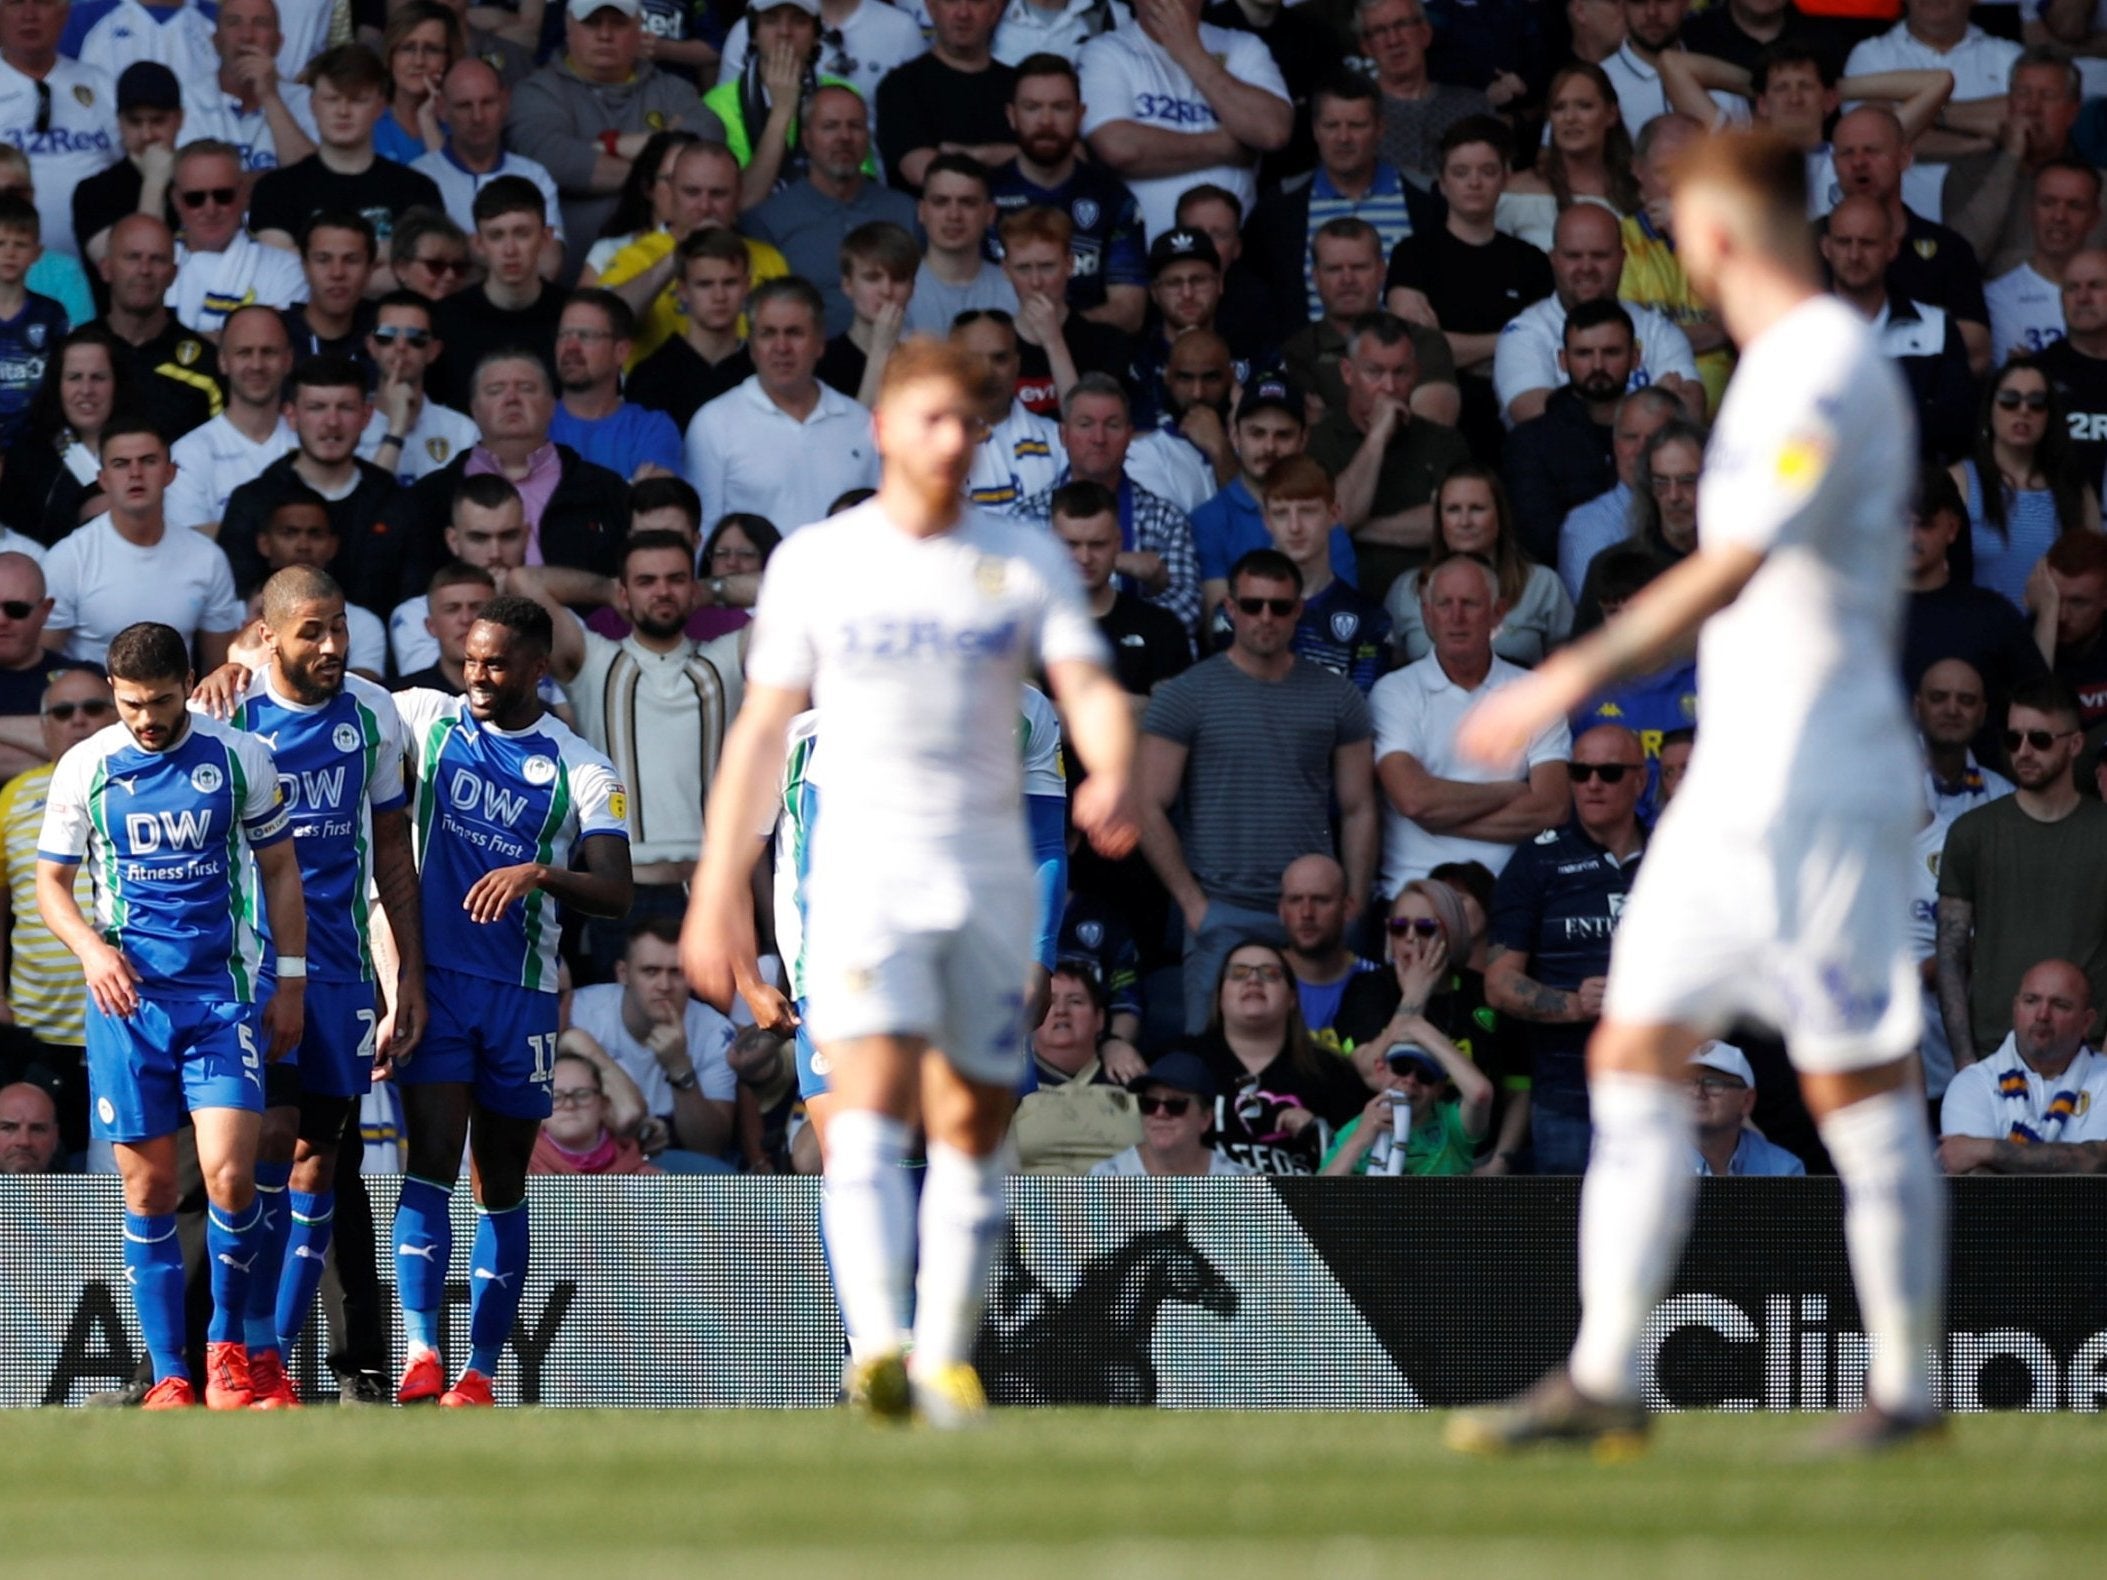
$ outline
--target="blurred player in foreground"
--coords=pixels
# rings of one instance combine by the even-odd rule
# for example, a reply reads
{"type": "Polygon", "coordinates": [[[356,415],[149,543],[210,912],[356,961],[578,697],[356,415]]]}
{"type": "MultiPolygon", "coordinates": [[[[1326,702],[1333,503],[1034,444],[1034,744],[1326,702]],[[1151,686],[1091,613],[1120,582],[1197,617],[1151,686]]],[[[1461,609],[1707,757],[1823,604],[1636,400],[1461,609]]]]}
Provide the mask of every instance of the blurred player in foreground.
{"type": "Polygon", "coordinates": [[[1693,290],[1716,304],[1743,355],[1711,442],[1700,501],[1698,550],[1632,601],[1620,617],[1478,707],[1462,726],[1462,748],[1484,764],[1512,762],[1535,731],[1617,680],[1659,667],[1702,628],[1705,723],[1686,781],[1660,828],[1625,912],[1588,1068],[1595,1136],[1580,1212],[1582,1325],[1567,1367],[1504,1408],[1460,1415],[1449,1428],[1453,1447],[1490,1454],[1552,1440],[1583,1441],[1608,1454],[1636,1449],[1648,1424],[1637,1375],[1641,1331],[1675,1272],[1694,1200],[1687,1060],[1698,1044],[1744,1014],[1780,1028],[1847,1196],[1845,1232],[1871,1352],[1867,1408],[1834,1424],[1819,1447],[1836,1452],[1873,1452],[1937,1432],[1929,1356],[1941,1333],[1945,1204],[1916,1073],[1920,1002],[1909,944],[1910,838],[1921,813],[1920,771],[1895,673],[1915,432],[1905,387],[1866,325],[1821,289],[1807,224],[1802,153],[1761,132],[1712,136],[1686,156],[1675,185],[1675,237],[1693,290]]]}
{"type": "MultiPolygon", "coordinates": [[[[776,790],[791,721],[811,701],[826,748],[826,816],[812,830],[806,982],[812,1030],[837,1102],[828,1137],[826,1230],[854,1356],[849,1390],[876,1414],[959,1425],[985,1408],[970,1360],[1004,1208],[1001,1148],[1027,1055],[1022,1014],[1036,907],[1020,790],[1017,690],[1035,664],[1044,668],[1089,776],[1075,798],[1074,823],[1110,856],[1132,849],[1131,716],[1066,556],[1046,536],[970,509],[961,498],[980,431],[984,372],[949,345],[917,338],[900,347],[886,365],[873,422],[884,474],[876,499],[789,536],[771,563],[755,621],[746,700],[727,740],[705,821],[713,829],[760,829],[776,790]],[[918,1120],[929,1136],[917,1265],[911,1183],[899,1165],[918,1120]],[[914,1276],[913,1382],[908,1377],[905,1303],[914,1276]]],[[[718,838],[703,852],[682,945],[691,983],[722,1010],[739,990],[763,1022],[782,1019],[781,999],[757,980],[750,877],[758,842],[718,838]]]]}
{"type": "Polygon", "coordinates": [[[37,897],[45,923],[79,960],[89,995],[86,1047],[95,1136],[113,1142],[125,1197],[124,1261],[155,1378],[144,1408],[177,1408],[197,1402],[185,1360],[183,1272],[176,1228],[176,1138],[185,1108],[191,1115],[208,1201],[206,1235],[213,1303],[206,1353],[205,1404],[214,1409],[247,1408],[253,1397],[244,1337],[248,1287],[259,1256],[263,1218],[253,1179],[264,1099],[263,1063],[291,1052],[302,1036],[307,968],[305,902],[275,764],[261,740],[186,710],[191,681],[188,642],[170,626],[139,622],[116,634],[105,657],[120,721],[68,750],[53,772],[38,849],[37,897]],[[93,876],[96,918],[90,924],[73,897],[74,870],[86,858],[93,876]],[[259,875],[278,955],[270,971],[256,921],[259,875]]]}

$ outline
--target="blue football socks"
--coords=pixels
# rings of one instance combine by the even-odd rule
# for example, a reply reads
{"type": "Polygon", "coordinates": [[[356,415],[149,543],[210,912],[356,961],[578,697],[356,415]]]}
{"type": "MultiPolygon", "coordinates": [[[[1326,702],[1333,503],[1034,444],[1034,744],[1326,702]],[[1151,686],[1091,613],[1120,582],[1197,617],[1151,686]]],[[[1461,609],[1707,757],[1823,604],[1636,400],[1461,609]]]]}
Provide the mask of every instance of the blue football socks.
{"type": "Polygon", "coordinates": [[[124,1216],[123,1246],[126,1274],[156,1382],[189,1376],[185,1356],[185,1325],[182,1254],[174,1214],[141,1215],[127,1211],[124,1216]]]}
{"type": "Polygon", "coordinates": [[[478,1209],[478,1224],[471,1265],[471,1368],[494,1379],[501,1350],[510,1336],[517,1317],[529,1258],[529,1220],[525,1201],[506,1209],[478,1209]]]}
{"type": "Polygon", "coordinates": [[[208,1206],[206,1240],[214,1305],[207,1337],[210,1343],[245,1343],[247,1296],[254,1271],[262,1253],[263,1206],[261,1196],[253,1198],[247,1209],[231,1213],[215,1205],[208,1206]]]}
{"type": "Polygon", "coordinates": [[[394,1221],[395,1255],[398,1291],[407,1340],[410,1345],[437,1351],[452,1244],[449,1208],[450,1187],[414,1176],[405,1176],[394,1221]]]}
{"type": "Polygon", "coordinates": [[[282,1272],[278,1283],[273,1321],[285,1354],[290,1357],[311,1313],[324,1270],[333,1228],[334,1190],[311,1193],[290,1190],[287,1199],[290,1224],[282,1272]]]}

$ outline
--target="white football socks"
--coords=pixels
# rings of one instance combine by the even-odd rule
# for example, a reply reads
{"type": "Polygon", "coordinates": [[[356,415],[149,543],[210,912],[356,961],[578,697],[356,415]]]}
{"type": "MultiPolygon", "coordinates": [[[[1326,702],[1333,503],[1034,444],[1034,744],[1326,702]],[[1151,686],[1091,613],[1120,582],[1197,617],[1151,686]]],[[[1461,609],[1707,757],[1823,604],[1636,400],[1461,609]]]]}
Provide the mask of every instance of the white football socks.
{"type": "Polygon", "coordinates": [[[1594,1139],[1581,1202],[1579,1261],[1582,1320],[1569,1365],[1571,1379],[1586,1395],[1605,1402],[1631,1401],[1638,1393],[1638,1351],[1645,1322],[1669,1288],[1689,1228],[1696,1183],[1692,1157],[1694,1122],[1688,1088],[1652,1077],[1614,1072],[1590,1077],[1589,1090],[1594,1139]]]}
{"type": "Polygon", "coordinates": [[[1942,1333],[1946,1243],[1946,1190],[1935,1160],[1923,1099],[1906,1087],[1851,1104],[1823,1119],[1818,1129],[1846,1189],[1845,1233],[1863,1323],[1871,1348],[1866,1390],[1871,1402],[1894,1414],[1919,1418],[1934,1408],[1930,1356],[1942,1333]]]}
{"type": "Polygon", "coordinates": [[[990,1270],[1007,1211],[1004,1189],[1008,1148],[982,1159],[935,1141],[930,1142],[920,1210],[920,1262],[917,1282],[913,1361],[916,1371],[929,1373],[971,1359],[981,1325],[990,1270]]]}
{"type": "Polygon", "coordinates": [[[834,1117],[827,1128],[828,1157],[822,1211],[837,1291],[854,1354],[862,1358],[904,1345],[906,1299],[914,1255],[914,1208],[912,1183],[902,1165],[910,1135],[904,1123],[874,1111],[849,1110],[834,1117]]]}

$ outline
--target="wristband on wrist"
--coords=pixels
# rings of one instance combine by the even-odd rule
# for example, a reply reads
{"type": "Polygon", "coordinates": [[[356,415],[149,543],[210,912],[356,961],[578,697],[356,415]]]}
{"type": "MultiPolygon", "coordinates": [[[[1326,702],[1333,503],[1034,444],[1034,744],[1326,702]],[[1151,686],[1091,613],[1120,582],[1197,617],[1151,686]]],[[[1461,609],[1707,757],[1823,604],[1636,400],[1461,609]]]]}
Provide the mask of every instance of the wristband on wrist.
{"type": "Polygon", "coordinates": [[[304,955],[278,955],[276,962],[276,974],[280,981],[293,980],[305,980],[308,974],[308,961],[304,955]]]}
{"type": "Polygon", "coordinates": [[[692,1068],[680,1077],[669,1077],[669,1083],[675,1091],[684,1092],[692,1090],[697,1087],[699,1079],[697,1074],[692,1068]]]}
{"type": "Polygon", "coordinates": [[[381,446],[392,445],[401,448],[406,442],[406,435],[399,435],[391,432],[386,434],[381,442],[381,446]]]}

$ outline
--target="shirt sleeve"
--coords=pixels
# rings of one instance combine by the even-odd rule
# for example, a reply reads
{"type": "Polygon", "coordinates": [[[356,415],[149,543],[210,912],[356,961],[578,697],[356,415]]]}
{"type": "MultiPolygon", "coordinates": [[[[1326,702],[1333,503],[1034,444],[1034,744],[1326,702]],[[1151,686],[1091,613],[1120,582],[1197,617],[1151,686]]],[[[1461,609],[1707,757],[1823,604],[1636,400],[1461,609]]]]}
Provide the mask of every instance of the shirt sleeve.
{"type": "MultiPolygon", "coordinates": [[[[720,419],[712,415],[713,401],[699,408],[689,424],[685,438],[682,474],[697,491],[702,503],[701,520],[715,523],[725,512],[725,487],[716,429],[720,419]]],[[[727,399],[736,389],[718,400],[727,399]]]]}
{"type": "Polygon", "coordinates": [[[266,848],[291,836],[290,809],[281,792],[276,764],[267,746],[256,736],[241,734],[234,737],[231,749],[240,760],[246,782],[242,804],[238,812],[248,844],[255,849],[266,848]]]}
{"type": "Polygon", "coordinates": [[[579,839],[600,835],[616,835],[628,841],[628,798],[626,789],[609,763],[582,746],[574,752],[566,752],[566,766],[573,796],[579,839]]]}
{"type": "Polygon", "coordinates": [[[1507,323],[1496,341],[1493,379],[1502,416],[1517,397],[1533,389],[1553,389],[1563,382],[1557,371],[1554,350],[1534,314],[1525,314],[1507,323]]]}
{"type": "Polygon", "coordinates": [[[810,603],[801,564],[805,555],[799,552],[800,534],[785,542],[774,554],[772,571],[762,579],[746,662],[746,682],[796,691],[809,691],[816,671],[817,648],[809,621],[810,603]]]}
{"type": "Polygon", "coordinates": [[[69,536],[52,549],[43,566],[47,594],[54,602],[46,623],[48,629],[66,631],[74,630],[79,622],[79,597],[77,553],[82,538],[69,536]]]}
{"type": "Polygon", "coordinates": [[[1956,820],[1948,831],[1939,861],[1937,895],[1972,903],[1976,892],[1975,874],[1978,827],[1971,812],[1956,820]]]}
{"type": "Polygon", "coordinates": [[[245,607],[236,592],[230,562],[215,543],[210,545],[206,578],[198,619],[198,631],[216,634],[239,633],[245,622],[245,607]]]}
{"type": "Polygon", "coordinates": [[[1407,672],[1401,671],[1374,686],[1368,699],[1375,733],[1375,755],[1378,761],[1386,756],[1399,753],[1417,756],[1421,750],[1420,737],[1423,714],[1423,696],[1417,684],[1398,678],[1407,672]]]}
{"type": "Polygon", "coordinates": [[[1334,748],[1370,741],[1374,733],[1373,715],[1368,700],[1359,687],[1348,681],[1339,693],[1340,701],[1335,733],[1334,748]]]}
{"type": "MultiPolygon", "coordinates": [[[[1828,484],[1845,439],[1845,416],[1851,396],[1836,388],[1827,368],[1809,368],[1806,383],[1764,404],[1745,403],[1734,406],[1731,445],[1715,441],[1708,449],[1699,498],[1702,546],[1738,545],[1767,555],[1828,484]]],[[[1888,409],[1875,390],[1860,391],[1857,399],[1877,410],[1888,409]]]]}
{"type": "Polygon", "coordinates": [[[1653,381],[1669,374],[1692,381],[1699,377],[1693,350],[1686,333],[1656,309],[1648,314],[1642,328],[1641,363],[1653,381]]]}
{"type": "Polygon", "coordinates": [[[48,786],[43,820],[37,842],[38,859],[76,865],[86,854],[90,830],[86,791],[88,777],[96,757],[84,743],[62,756],[48,786]]]}
{"type": "Polygon", "coordinates": [[[1161,686],[1151,695],[1143,719],[1143,732],[1190,748],[1197,735],[1200,721],[1200,704],[1195,694],[1200,670],[1188,670],[1186,674],[1161,686]]]}
{"type": "Polygon", "coordinates": [[[393,699],[376,687],[371,694],[361,696],[374,711],[379,735],[375,765],[368,787],[369,801],[374,812],[393,811],[406,803],[407,795],[404,774],[404,763],[408,741],[403,719],[393,699]]]}
{"type": "Polygon", "coordinates": [[[1086,137],[1111,122],[1134,118],[1135,90],[1129,73],[1127,51],[1109,35],[1102,35],[1084,46],[1078,58],[1081,94],[1085,108],[1080,132],[1086,137]]]}
{"type": "Polygon", "coordinates": [[[1999,1123],[1995,1094],[1986,1063],[1979,1062],[1956,1072],[1943,1097],[1940,1118],[1941,1136],[1955,1135],[1997,1139],[2005,1138],[2008,1127],[1999,1123]]]}
{"type": "Polygon", "coordinates": [[[717,1101],[734,1102],[737,1095],[737,1079],[728,1062],[728,1049],[736,1034],[731,1022],[711,1007],[691,999],[688,1003],[685,1017],[688,1049],[697,1074],[701,1096],[717,1101]]]}
{"type": "Polygon", "coordinates": [[[1278,63],[1264,42],[1255,34],[1238,30],[1226,34],[1230,41],[1224,65],[1240,82],[1259,88],[1284,101],[1293,102],[1278,63]]]}

